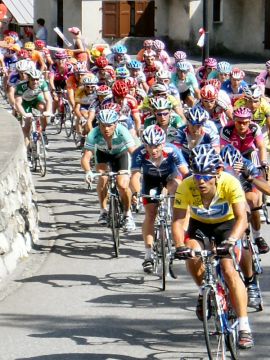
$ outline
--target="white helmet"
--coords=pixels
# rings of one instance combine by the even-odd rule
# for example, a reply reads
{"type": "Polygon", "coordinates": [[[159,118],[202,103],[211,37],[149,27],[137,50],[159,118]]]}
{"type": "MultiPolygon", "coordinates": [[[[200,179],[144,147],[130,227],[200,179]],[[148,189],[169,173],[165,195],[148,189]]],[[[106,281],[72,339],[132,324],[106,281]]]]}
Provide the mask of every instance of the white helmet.
{"type": "Polygon", "coordinates": [[[17,61],[16,66],[16,70],[20,72],[24,72],[30,70],[30,62],[28,60],[24,59],[22,60],[17,61]]]}

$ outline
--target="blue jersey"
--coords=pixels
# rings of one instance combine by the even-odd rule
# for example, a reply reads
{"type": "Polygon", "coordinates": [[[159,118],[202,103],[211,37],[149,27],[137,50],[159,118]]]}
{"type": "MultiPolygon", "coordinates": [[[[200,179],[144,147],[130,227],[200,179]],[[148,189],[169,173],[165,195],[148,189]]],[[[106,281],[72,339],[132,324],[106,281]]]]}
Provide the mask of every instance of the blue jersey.
{"type": "Polygon", "coordinates": [[[179,128],[176,135],[175,134],[174,139],[173,143],[182,150],[184,156],[186,161],[189,162],[189,155],[192,148],[198,145],[210,144],[215,147],[220,146],[220,138],[217,129],[215,125],[211,120],[206,120],[203,126],[203,132],[200,138],[196,140],[196,143],[194,143],[191,137],[187,126],[185,125],[179,128]]]}
{"type": "Polygon", "coordinates": [[[234,93],[231,84],[231,80],[229,79],[222,83],[221,90],[224,90],[229,96],[232,95],[242,94],[243,92],[243,88],[248,86],[248,84],[243,80],[242,79],[239,85],[238,90],[236,94],[234,93]]]}
{"type": "Polygon", "coordinates": [[[147,175],[155,177],[166,177],[177,172],[179,166],[188,166],[185,160],[181,151],[177,147],[170,143],[166,143],[163,149],[162,156],[162,162],[157,167],[151,159],[149,155],[145,148],[145,146],[143,145],[136,149],[132,155],[132,159],[131,168],[132,171],[142,171],[143,175],[147,175]]]}

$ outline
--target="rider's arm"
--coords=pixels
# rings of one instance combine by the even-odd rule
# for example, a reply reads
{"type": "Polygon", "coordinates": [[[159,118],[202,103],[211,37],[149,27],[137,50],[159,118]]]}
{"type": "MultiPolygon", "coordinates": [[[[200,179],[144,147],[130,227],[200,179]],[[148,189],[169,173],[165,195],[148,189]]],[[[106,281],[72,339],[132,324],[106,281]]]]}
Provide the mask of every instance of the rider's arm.
{"type": "Polygon", "coordinates": [[[90,165],[90,161],[93,155],[93,152],[89,150],[85,150],[82,156],[81,161],[81,166],[82,168],[86,173],[91,170],[90,165]]]}
{"type": "Polygon", "coordinates": [[[16,111],[24,117],[26,116],[26,113],[22,105],[22,102],[23,100],[21,96],[16,96],[15,99],[15,107],[16,111]]]}
{"type": "Polygon", "coordinates": [[[235,219],[235,222],[233,226],[229,237],[230,237],[236,240],[241,239],[244,233],[248,226],[246,212],[246,205],[245,201],[241,201],[243,202],[234,203],[233,202],[232,207],[235,219]]]}
{"type": "Polygon", "coordinates": [[[185,232],[184,227],[186,222],[186,218],[187,210],[185,209],[175,208],[174,206],[173,212],[172,231],[172,236],[174,240],[174,244],[176,248],[186,245],[184,243],[184,238],[185,232]]]}
{"type": "Polygon", "coordinates": [[[265,146],[263,138],[261,138],[256,141],[257,150],[258,148],[259,152],[259,158],[260,162],[262,165],[267,163],[268,162],[267,159],[267,153],[266,146],[265,146]]]}
{"type": "Polygon", "coordinates": [[[140,191],[140,182],[141,172],[139,170],[135,170],[137,171],[132,172],[132,175],[130,181],[130,186],[132,193],[139,193],[140,191]]]}
{"type": "Polygon", "coordinates": [[[50,93],[49,91],[44,91],[43,94],[46,105],[46,107],[45,111],[51,113],[52,109],[52,103],[50,93]]]}
{"type": "Polygon", "coordinates": [[[75,114],[78,118],[79,120],[82,116],[82,115],[80,111],[81,104],[76,102],[75,101],[75,106],[74,110],[75,114]]]}

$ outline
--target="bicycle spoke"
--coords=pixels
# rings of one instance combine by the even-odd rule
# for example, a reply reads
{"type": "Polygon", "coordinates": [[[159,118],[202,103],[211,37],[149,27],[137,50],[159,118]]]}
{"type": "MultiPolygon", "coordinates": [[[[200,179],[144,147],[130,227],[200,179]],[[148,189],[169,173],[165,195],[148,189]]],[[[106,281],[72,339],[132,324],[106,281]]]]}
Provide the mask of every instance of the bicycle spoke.
{"type": "Polygon", "coordinates": [[[110,202],[110,208],[109,212],[110,216],[110,221],[109,225],[111,229],[114,246],[115,256],[118,257],[119,255],[120,233],[120,220],[121,222],[120,215],[121,217],[120,209],[120,205],[118,200],[116,196],[115,195],[111,195],[110,202]]]}
{"type": "Polygon", "coordinates": [[[39,166],[39,170],[41,177],[44,177],[46,174],[46,151],[45,146],[44,139],[42,134],[40,134],[40,137],[37,142],[37,158],[39,166]]]}
{"type": "Polygon", "coordinates": [[[72,132],[73,124],[73,119],[69,104],[66,103],[64,106],[65,112],[64,122],[64,126],[67,138],[68,137],[70,137],[72,132]]]}

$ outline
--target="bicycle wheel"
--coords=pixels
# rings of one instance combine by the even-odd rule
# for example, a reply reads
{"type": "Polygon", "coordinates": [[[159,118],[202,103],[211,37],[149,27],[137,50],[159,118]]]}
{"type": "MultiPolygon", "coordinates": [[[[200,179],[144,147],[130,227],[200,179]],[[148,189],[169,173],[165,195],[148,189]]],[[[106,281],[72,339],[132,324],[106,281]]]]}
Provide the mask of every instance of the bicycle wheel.
{"type": "Polygon", "coordinates": [[[111,229],[112,233],[112,237],[113,239],[115,256],[118,257],[119,255],[120,236],[121,216],[121,211],[120,204],[119,200],[117,196],[113,194],[110,198],[110,204],[109,211],[110,221],[109,225],[111,229]]]}
{"type": "Polygon", "coordinates": [[[71,110],[69,104],[67,103],[64,104],[65,113],[64,122],[64,126],[67,138],[68,136],[68,139],[71,135],[73,127],[72,116],[71,110]]]}
{"type": "Polygon", "coordinates": [[[42,178],[43,177],[46,175],[46,152],[44,139],[42,133],[41,133],[38,140],[37,141],[37,160],[39,167],[39,172],[42,178]]]}
{"type": "Polygon", "coordinates": [[[225,336],[222,323],[219,306],[217,302],[216,294],[212,287],[205,287],[203,294],[203,319],[204,333],[205,339],[208,355],[210,360],[226,359],[226,347],[225,336]]]}
{"type": "Polygon", "coordinates": [[[238,321],[237,317],[233,311],[234,310],[232,310],[227,313],[228,318],[228,328],[229,326],[228,332],[226,336],[226,341],[227,347],[230,353],[233,360],[238,360],[239,358],[238,338],[238,329],[239,331],[238,321]]]}
{"type": "Polygon", "coordinates": [[[52,124],[51,125],[53,128],[53,133],[54,135],[59,134],[61,133],[63,125],[63,115],[65,114],[58,112],[58,109],[54,115],[54,119],[52,124]]]}
{"type": "Polygon", "coordinates": [[[161,290],[164,291],[166,287],[166,278],[168,271],[168,267],[169,265],[167,261],[167,257],[166,242],[167,242],[166,235],[166,227],[164,223],[160,223],[157,229],[156,230],[154,243],[153,247],[154,253],[154,273],[160,277],[161,281],[161,290]]]}

